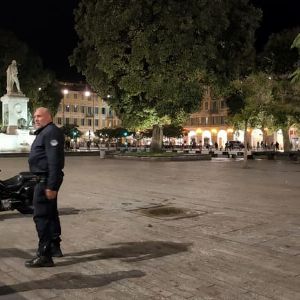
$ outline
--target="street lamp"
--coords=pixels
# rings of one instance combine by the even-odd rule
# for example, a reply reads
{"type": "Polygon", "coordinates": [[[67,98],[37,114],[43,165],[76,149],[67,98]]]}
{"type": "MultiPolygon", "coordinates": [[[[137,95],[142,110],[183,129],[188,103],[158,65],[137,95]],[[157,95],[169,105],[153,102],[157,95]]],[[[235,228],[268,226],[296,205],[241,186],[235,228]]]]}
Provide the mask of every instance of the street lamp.
{"type": "Polygon", "coordinates": [[[64,100],[66,96],[67,96],[69,92],[68,89],[63,89],[63,92],[64,96],[62,102],[62,126],[66,125],[65,124],[64,119],[64,100]]]}
{"type": "MultiPolygon", "coordinates": [[[[92,129],[93,133],[95,131],[94,124],[95,123],[94,116],[95,111],[94,104],[94,97],[92,97],[93,102],[92,111],[92,129]]],[[[90,97],[91,96],[91,92],[88,90],[87,89],[84,93],[84,94],[86,97],[90,97]]],[[[89,135],[89,140],[90,138],[90,134],[89,135]]],[[[90,130],[88,131],[90,132],[90,130]]]]}
{"type": "Polygon", "coordinates": [[[85,91],[84,94],[87,98],[88,97],[91,95],[91,92],[89,91],[85,91]]]}

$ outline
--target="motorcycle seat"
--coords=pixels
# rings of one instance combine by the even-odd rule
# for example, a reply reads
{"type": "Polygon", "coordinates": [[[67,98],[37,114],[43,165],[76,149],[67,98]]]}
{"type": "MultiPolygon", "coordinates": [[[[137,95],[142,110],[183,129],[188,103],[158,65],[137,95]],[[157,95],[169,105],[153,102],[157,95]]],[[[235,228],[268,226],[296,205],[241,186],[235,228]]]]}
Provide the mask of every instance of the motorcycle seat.
{"type": "Polygon", "coordinates": [[[22,177],[23,176],[17,175],[15,176],[10,178],[2,181],[1,182],[4,187],[9,190],[18,190],[22,185],[24,181],[22,177]]]}
{"type": "Polygon", "coordinates": [[[3,189],[3,187],[11,191],[17,191],[23,184],[25,180],[35,179],[36,177],[35,175],[29,172],[21,172],[20,174],[12,177],[8,179],[4,180],[0,182],[2,187],[3,189]]]}

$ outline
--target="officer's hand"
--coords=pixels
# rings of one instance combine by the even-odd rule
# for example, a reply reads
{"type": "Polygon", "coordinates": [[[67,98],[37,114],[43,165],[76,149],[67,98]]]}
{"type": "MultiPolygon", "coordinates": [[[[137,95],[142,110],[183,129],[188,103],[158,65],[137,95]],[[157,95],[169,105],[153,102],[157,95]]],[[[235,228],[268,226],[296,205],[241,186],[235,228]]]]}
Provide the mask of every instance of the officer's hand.
{"type": "Polygon", "coordinates": [[[49,190],[51,189],[46,189],[45,191],[47,199],[52,200],[56,198],[57,196],[57,191],[49,190]]]}

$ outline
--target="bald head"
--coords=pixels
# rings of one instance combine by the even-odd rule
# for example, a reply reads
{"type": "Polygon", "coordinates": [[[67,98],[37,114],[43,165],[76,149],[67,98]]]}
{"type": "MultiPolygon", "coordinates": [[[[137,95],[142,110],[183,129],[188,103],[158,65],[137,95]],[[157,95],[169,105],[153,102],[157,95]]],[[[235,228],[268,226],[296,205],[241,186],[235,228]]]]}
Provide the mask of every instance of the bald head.
{"type": "Polygon", "coordinates": [[[38,107],[40,108],[37,108],[34,114],[34,125],[36,129],[38,129],[44,127],[51,122],[52,122],[52,117],[50,112],[47,108],[43,107],[38,107]]]}

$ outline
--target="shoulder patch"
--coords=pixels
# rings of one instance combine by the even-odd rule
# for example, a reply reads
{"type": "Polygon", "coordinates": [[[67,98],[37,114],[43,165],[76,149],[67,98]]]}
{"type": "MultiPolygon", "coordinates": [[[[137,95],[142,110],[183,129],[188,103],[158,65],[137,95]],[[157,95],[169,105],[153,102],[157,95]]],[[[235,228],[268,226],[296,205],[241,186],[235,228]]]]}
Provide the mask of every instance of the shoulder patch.
{"type": "Polygon", "coordinates": [[[57,146],[58,145],[58,141],[54,139],[50,141],[50,145],[53,146],[57,146]]]}

